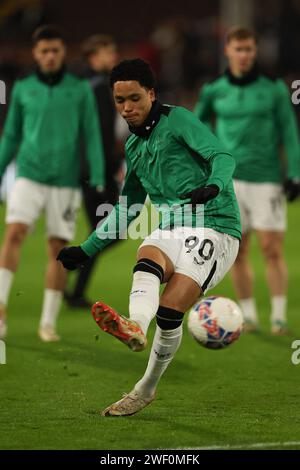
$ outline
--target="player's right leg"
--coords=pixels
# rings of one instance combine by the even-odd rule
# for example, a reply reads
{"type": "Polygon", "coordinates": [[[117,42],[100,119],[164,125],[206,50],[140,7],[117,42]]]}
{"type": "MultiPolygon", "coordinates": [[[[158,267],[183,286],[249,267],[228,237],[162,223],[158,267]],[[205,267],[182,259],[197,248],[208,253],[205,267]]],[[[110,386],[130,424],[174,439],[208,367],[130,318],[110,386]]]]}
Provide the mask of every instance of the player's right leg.
{"type": "Polygon", "coordinates": [[[247,332],[256,331],[258,327],[258,321],[255,302],[253,292],[253,282],[254,278],[253,271],[249,262],[250,239],[251,235],[249,232],[244,234],[241,242],[240,249],[232,269],[232,277],[235,290],[240,303],[244,318],[244,331],[247,332]]]}
{"type": "Polygon", "coordinates": [[[6,314],[6,309],[13,280],[13,279],[19,263],[21,247],[28,231],[28,226],[21,223],[12,223],[7,225],[3,243],[0,252],[0,287],[1,285],[0,293],[0,339],[4,339],[7,333],[6,314]]]}
{"type": "Polygon", "coordinates": [[[234,188],[239,206],[241,218],[242,230],[242,239],[239,252],[236,260],[233,266],[232,273],[233,284],[244,316],[244,332],[250,332],[258,330],[258,318],[253,286],[254,274],[249,261],[250,238],[253,227],[253,223],[256,217],[257,206],[261,203],[258,194],[260,190],[260,186],[244,181],[234,180],[234,188]]]}
{"type": "Polygon", "coordinates": [[[130,295],[129,313],[130,318],[123,317],[111,307],[102,302],[98,302],[93,306],[92,311],[93,316],[99,327],[104,331],[114,336],[129,347],[134,351],[140,351],[145,349],[147,343],[146,336],[150,322],[154,318],[159,306],[159,298],[160,284],[168,279],[173,272],[173,265],[169,258],[159,249],[155,246],[151,246],[147,245],[140,248],[138,254],[138,259],[134,270],[132,287],[130,295]]]}
{"type": "Polygon", "coordinates": [[[287,224],[286,215],[286,201],[281,184],[265,183],[255,185],[255,193],[258,199],[254,201],[253,220],[252,226],[256,233],[263,255],[265,259],[267,279],[271,296],[272,311],[271,312],[271,333],[276,334],[283,335],[288,333],[286,313],[287,299],[287,295],[288,273],[283,251],[284,239],[287,224]]]}
{"type": "Polygon", "coordinates": [[[21,247],[30,227],[35,221],[39,215],[43,204],[43,195],[41,192],[41,185],[25,178],[18,178],[14,184],[8,197],[6,215],[6,222],[7,226],[3,244],[0,253],[0,313],[2,328],[2,335],[6,328],[6,323],[4,319],[6,312],[5,312],[12,283],[14,274],[17,269],[20,257],[20,253],[21,247]]]}
{"type": "Polygon", "coordinates": [[[60,263],[57,263],[57,255],[66,245],[66,241],[55,237],[50,237],[48,240],[48,263],[46,271],[46,288],[44,294],[43,304],[41,318],[38,333],[38,335],[43,342],[55,342],[60,340],[60,338],[56,331],[56,324],[60,309],[66,281],[66,271],[60,263]]]}
{"type": "Polygon", "coordinates": [[[45,186],[46,201],[45,203],[47,231],[48,237],[48,259],[43,303],[38,333],[41,340],[45,342],[57,342],[60,338],[56,331],[57,320],[60,312],[66,280],[66,272],[61,264],[57,262],[57,255],[74,237],[76,226],[76,218],[80,202],[80,193],[78,189],[68,188],[62,188],[54,186],[45,186]]]}
{"type": "Polygon", "coordinates": [[[271,318],[271,332],[275,335],[283,335],[290,334],[287,325],[287,317],[286,313],[287,307],[287,298],[288,272],[283,250],[284,236],[284,231],[257,231],[257,235],[266,264],[266,270],[267,280],[271,296],[271,303],[272,307],[271,318]]]}
{"type": "Polygon", "coordinates": [[[156,398],[156,388],[159,381],[174,357],[180,345],[182,336],[182,323],[185,311],[194,304],[201,294],[201,290],[198,284],[192,279],[185,275],[174,273],[168,283],[161,297],[157,315],[157,326],[146,371],[141,380],[135,385],[134,389],[120,400],[106,408],[102,413],[103,416],[127,416],[138,412],[151,403],[156,398]]]}

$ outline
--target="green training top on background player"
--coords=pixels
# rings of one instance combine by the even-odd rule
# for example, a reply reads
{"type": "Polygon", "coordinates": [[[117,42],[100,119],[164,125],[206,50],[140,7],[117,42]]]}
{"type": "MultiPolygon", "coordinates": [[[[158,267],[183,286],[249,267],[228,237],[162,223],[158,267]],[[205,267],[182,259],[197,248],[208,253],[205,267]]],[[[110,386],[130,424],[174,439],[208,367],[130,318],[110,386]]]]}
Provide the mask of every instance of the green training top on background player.
{"type": "Polygon", "coordinates": [[[286,206],[284,192],[288,201],[293,201],[300,193],[300,146],[296,118],[288,89],[283,80],[269,77],[262,73],[256,63],[257,53],[257,38],[253,31],[243,28],[233,28],[228,32],[225,50],[229,65],[224,74],[216,80],[205,85],[201,90],[195,112],[199,119],[209,125],[215,120],[214,130],[218,138],[236,159],[236,168],[234,174],[234,185],[241,213],[243,236],[241,248],[233,269],[233,281],[246,319],[246,329],[255,331],[258,327],[258,319],[253,292],[253,275],[248,260],[250,236],[251,230],[255,230],[266,262],[268,283],[272,299],[271,325],[273,334],[283,334],[287,333],[286,314],[287,271],[283,253],[283,243],[286,226],[286,206]],[[286,155],[286,166],[283,165],[280,152],[283,145],[286,155]]]}
{"type": "Polygon", "coordinates": [[[88,82],[80,79],[68,73],[64,65],[66,50],[62,33],[55,26],[47,25],[37,29],[33,36],[33,54],[36,64],[36,71],[25,78],[16,81],[13,88],[0,146],[0,179],[9,163],[15,158],[17,165],[17,178],[8,197],[6,216],[6,231],[0,253],[0,338],[4,338],[7,332],[6,317],[6,309],[14,275],[18,267],[21,253],[21,247],[29,231],[44,209],[46,214],[48,255],[49,259],[46,274],[46,285],[39,331],[40,338],[46,342],[59,340],[56,330],[56,322],[59,312],[66,278],[65,272],[56,261],[57,253],[73,238],[76,225],[76,217],[80,204],[79,178],[80,174],[80,147],[83,136],[91,175],[89,183],[92,187],[103,188],[105,184],[105,173],[102,140],[99,127],[98,115],[94,96],[88,82]]]}

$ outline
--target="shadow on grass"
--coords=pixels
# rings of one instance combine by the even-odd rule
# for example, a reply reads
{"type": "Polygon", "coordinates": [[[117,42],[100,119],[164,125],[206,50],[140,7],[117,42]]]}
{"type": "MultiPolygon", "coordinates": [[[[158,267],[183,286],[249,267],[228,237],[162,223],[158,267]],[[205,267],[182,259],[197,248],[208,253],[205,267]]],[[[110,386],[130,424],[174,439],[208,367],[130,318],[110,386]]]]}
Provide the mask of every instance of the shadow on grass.
{"type": "Polygon", "coordinates": [[[244,337],[255,338],[271,345],[273,345],[277,347],[289,348],[290,350],[292,342],[296,339],[297,339],[297,336],[294,331],[291,331],[288,335],[282,336],[277,336],[263,330],[258,330],[260,331],[249,333],[247,333],[243,334],[244,337]]]}
{"type": "MultiPolygon", "coordinates": [[[[69,366],[76,366],[76,365],[93,367],[97,369],[113,371],[120,375],[128,372],[132,373],[133,367],[142,373],[146,367],[150,352],[150,348],[143,353],[135,354],[128,349],[119,349],[114,350],[112,346],[108,348],[104,347],[100,347],[96,344],[92,345],[66,340],[60,343],[43,344],[37,342],[36,346],[23,343],[17,343],[11,340],[7,343],[8,353],[11,348],[17,352],[23,353],[25,352],[38,354],[40,360],[41,358],[46,360],[57,361],[60,365],[66,363],[63,367],[67,370],[69,366]]],[[[184,361],[175,359],[177,366],[184,371],[192,370],[195,368],[184,361]]],[[[75,371],[67,375],[74,376],[78,376],[75,371]]]]}

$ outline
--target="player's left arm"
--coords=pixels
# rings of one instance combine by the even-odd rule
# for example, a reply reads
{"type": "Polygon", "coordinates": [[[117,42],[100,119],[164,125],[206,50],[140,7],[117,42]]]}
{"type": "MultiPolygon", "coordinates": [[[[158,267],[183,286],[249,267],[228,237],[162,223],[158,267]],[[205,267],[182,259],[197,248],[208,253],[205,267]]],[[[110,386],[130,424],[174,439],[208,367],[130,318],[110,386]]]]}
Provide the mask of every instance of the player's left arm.
{"type": "Polygon", "coordinates": [[[171,111],[169,118],[171,130],[174,136],[180,141],[189,147],[201,158],[209,162],[211,169],[210,175],[206,182],[206,187],[210,187],[207,200],[217,196],[228,184],[231,181],[235,167],[235,161],[231,154],[225,150],[219,141],[205,125],[201,123],[193,113],[183,108],[178,107],[171,111]]]}
{"type": "Polygon", "coordinates": [[[144,204],[147,194],[131,165],[129,158],[127,161],[127,172],[125,182],[119,202],[115,205],[110,213],[89,237],[88,239],[79,246],[63,248],[56,259],[61,261],[64,267],[69,270],[73,270],[83,265],[89,259],[101,251],[114,240],[121,237],[119,236],[125,232],[131,222],[139,216],[139,208],[144,204]]]}
{"type": "Polygon", "coordinates": [[[136,205],[143,206],[147,195],[140,181],[132,167],[129,159],[127,159],[127,171],[124,185],[118,202],[114,207],[112,211],[109,215],[81,246],[84,252],[90,257],[92,257],[125,232],[130,224],[140,214],[136,211],[133,211],[136,205]]]}
{"type": "Polygon", "coordinates": [[[300,191],[300,148],[298,128],[296,118],[288,88],[282,80],[277,80],[275,85],[276,87],[276,93],[275,108],[278,130],[280,138],[280,143],[283,144],[287,158],[287,179],[285,183],[285,190],[289,201],[293,200],[299,195],[300,191]]]}
{"type": "Polygon", "coordinates": [[[88,82],[83,81],[84,90],[82,104],[82,127],[85,141],[86,153],[90,169],[90,185],[96,187],[104,189],[105,187],[105,163],[104,150],[99,120],[100,118],[98,112],[94,95],[88,82]]]}

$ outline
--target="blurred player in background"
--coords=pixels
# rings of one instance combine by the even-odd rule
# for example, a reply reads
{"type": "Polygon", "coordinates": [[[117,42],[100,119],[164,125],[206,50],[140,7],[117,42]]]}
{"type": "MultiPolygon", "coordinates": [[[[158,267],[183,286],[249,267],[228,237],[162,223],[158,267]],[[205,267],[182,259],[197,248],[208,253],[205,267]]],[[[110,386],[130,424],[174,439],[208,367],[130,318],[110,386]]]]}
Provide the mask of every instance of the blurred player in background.
{"type": "MultiPolygon", "coordinates": [[[[105,35],[93,35],[85,40],[82,45],[82,51],[84,58],[87,63],[87,67],[84,72],[84,76],[88,79],[95,95],[99,114],[100,130],[102,135],[105,160],[106,187],[104,192],[100,193],[89,184],[89,168],[87,160],[84,155],[82,159],[81,177],[81,181],[84,205],[92,231],[94,230],[101,219],[96,213],[98,206],[104,203],[115,205],[118,199],[119,193],[119,185],[117,179],[119,176],[122,165],[123,159],[118,149],[116,137],[116,112],[109,83],[109,73],[116,63],[118,58],[117,45],[112,37],[105,35]]],[[[65,293],[65,297],[70,307],[91,307],[92,304],[86,299],[86,289],[96,262],[98,257],[93,257],[80,270],[74,286],[72,292],[65,293]]]]}
{"type": "Polygon", "coordinates": [[[162,106],[155,98],[154,79],[150,66],[139,58],[122,62],[113,69],[111,75],[111,85],[117,110],[127,122],[132,133],[126,143],[127,173],[122,195],[127,197],[127,205],[121,199],[104,223],[81,246],[62,249],[58,258],[67,269],[75,269],[110,243],[122,230],[119,220],[127,227],[139,214],[126,211],[126,205],[130,210],[133,204],[144,204],[147,194],[163,216],[161,226],[145,239],[138,251],[129,305],[130,319],[121,316],[112,308],[99,301],[93,306],[92,313],[100,328],[116,337],[135,351],[143,350],[147,345],[146,335],[150,323],[156,314],[157,326],[147,369],[144,376],[124,398],[105,409],[103,415],[117,416],[134,414],[153,401],[158,382],[174,356],[180,344],[182,335],[182,323],[184,314],[206,290],[218,284],[232,265],[237,255],[241,233],[238,207],[233,188],[232,177],[235,166],[234,160],[213,135],[192,113],[181,107],[162,106]],[[166,208],[190,208],[182,224],[182,213],[170,215],[170,219],[164,217],[166,208]],[[160,283],[167,283],[164,292],[160,297],[160,283]]]}
{"type": "Polygon", "coordinates": [[[257,40],[254,32],[244,28],[234,28],[228,32],[225,50],[229,65],[223,76],[202,88],[195,111],[200,120],[210,125],[215,116],[215,134],[235,158],[237,163],[234,175],[234,185],[241,212],[243,235],[241,247],[233,269],[233,281],[245,317],[245,330],[254,331],[259,327],[256,305],[253,293],[253,273],[248,260],[249,254],[251,230],[255,230],[266,263],[267,279],[271,296],[271,330],[273,334],[287,334],[286,311],[288,274],[283,252],[283,245],[286,226],[286,199],[291,202],[298,197],[300,190],[300,150],[297,125],[288,89],[281,79],[271,79],[261,73],[256,63],[257,53],[257,40]],[[287,169],[282,168],[280,153],[281,143],[287,155],[287,169]]]}
{"type": "Polygon", "coordinates": [[[44,209],[46,213],[49,258],[46,276],[46,286],[39,331],[40,338],[45,341],[57,341],[56,322],[65,285],[65,271],[56,261],[57,254],[74,236],[76,215],[80,202],[79,178],[80,170],[79,148],[80,136],[84,135],[88,159],[91,170],[90,185],[103,189],[105,181],[103,151],[95,99],[87,81],[81,80],[65,71],[65,44],[61,33],[55,26],[40,27],[33,35],[33,56],[37,65],[36,72],[26,78],[16,82],[13,89],[0,147],[0,179],[8,165],[16,156],[18,176],[8,199],[6,219],[6,230],[0,254],[0,338],[6,335],[6,308],[13,278],[19,263],[21,247],[30,229],[44,209]]]}

